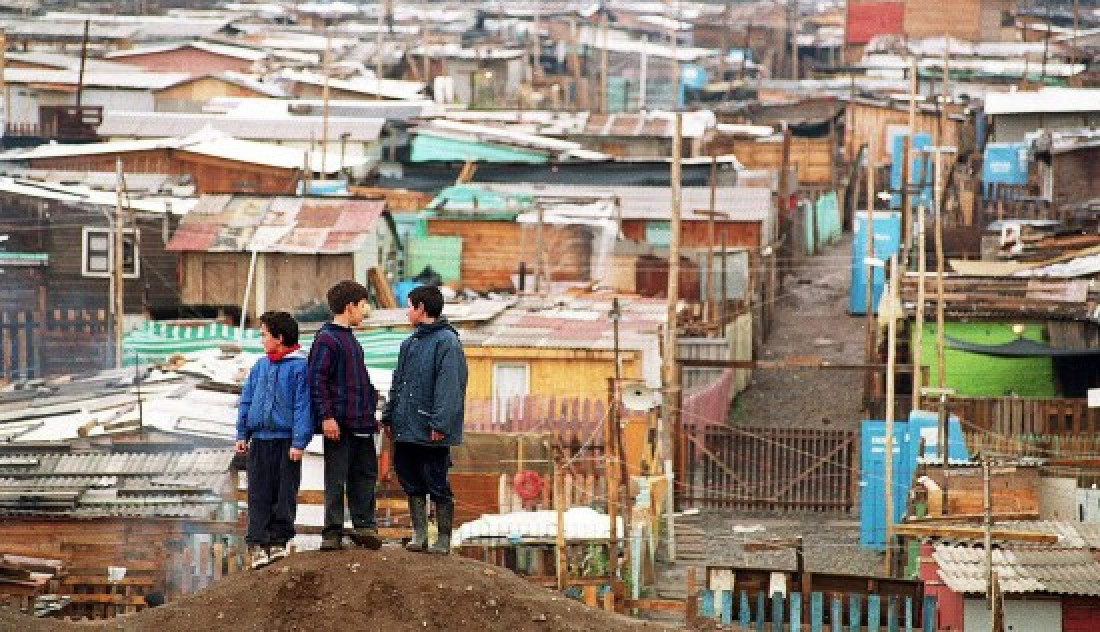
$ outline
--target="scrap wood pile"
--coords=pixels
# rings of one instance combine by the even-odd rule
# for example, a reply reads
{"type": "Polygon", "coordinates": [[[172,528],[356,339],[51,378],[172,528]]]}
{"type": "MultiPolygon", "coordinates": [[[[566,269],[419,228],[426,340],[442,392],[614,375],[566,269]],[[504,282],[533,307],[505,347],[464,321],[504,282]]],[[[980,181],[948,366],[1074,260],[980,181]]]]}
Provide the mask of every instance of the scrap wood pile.
{"type": "Polygon", "coordinates": [[[208,588],[165,605],[105,621],[68,624],[54,620],[34,619],[0,609],[0,628],[42,632],[58,630],[156,630],[160,632],[186,632],[231,629],[236,631],[307,630],[314,632],[346,632],[350,630],[506,630],[510,632],[533,630],[567,631],[665,629],[586,606],[559,593],[537,587],[505,569],[454,556],[433,556],[411,553],[395,547],[384,547],[381,551],[349,550],[328,553],[314,552],[293,555],[262,570],[236,574],[208,588]]]}
{"type": "Polygon", "coordinates": [[[56,585],[53,581],[61,576],[63,563],[59,560],[0,553],[0,602],[7,600],[15,603],[33,598],[35,614],[42,615],[61,609],[67,602],[63,596],[45,594],[56,585]]]}

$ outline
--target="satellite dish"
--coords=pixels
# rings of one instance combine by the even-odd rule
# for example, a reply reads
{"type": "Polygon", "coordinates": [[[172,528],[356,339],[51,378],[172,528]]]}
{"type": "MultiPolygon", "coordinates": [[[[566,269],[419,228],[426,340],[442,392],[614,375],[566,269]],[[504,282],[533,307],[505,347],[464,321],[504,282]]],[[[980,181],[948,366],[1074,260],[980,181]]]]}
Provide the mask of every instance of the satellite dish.
{"type": "Polygon", "coordinates": [[[643,384],[632,384],[624,387],[622,394],[622,403],[625,408],[632,411],[644,412],[652,409],[660,403],[660,396],[657,390],[648,387],[643,384]]]}

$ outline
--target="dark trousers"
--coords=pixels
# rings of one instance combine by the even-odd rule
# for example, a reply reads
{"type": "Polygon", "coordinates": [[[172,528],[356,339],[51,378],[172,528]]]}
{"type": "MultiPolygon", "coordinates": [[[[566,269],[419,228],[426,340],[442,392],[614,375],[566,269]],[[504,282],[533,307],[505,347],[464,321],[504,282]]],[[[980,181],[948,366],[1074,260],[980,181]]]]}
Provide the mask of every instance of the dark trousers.
{"type": "Polygon", "coordinates": [[[451,466],[450,451],[449,446],[427,446],[415,443],[397,442],[394,448],[394,467],[403,490],[409,496],[420,496],[429,495],[436,505],[453,503],[454,498],[448,479],[448,471],[451,466]]]}
{"type": "Polygon", "coordinates": [[[249,446],[247,460],[247,507],[248,521],[246,535],[246,543],[254,545],[284,545],[295,536],[294,524],[296,513],[296,503],[301,477],[301,462],[294,462],[289,459],[290,439],[271,439],[263,440],[253,439],[249,446]]]}
{"type": "Polygon", "coordinates": [[[378,463],[373,436],[358,436],[342,430],[339,441],[324,439],[325,515],[325,525],[322,531],[323,535],[343,533],[345,491],[352,522],[354,528],[376,527],[376,484],[378,476],[378,463]]]}

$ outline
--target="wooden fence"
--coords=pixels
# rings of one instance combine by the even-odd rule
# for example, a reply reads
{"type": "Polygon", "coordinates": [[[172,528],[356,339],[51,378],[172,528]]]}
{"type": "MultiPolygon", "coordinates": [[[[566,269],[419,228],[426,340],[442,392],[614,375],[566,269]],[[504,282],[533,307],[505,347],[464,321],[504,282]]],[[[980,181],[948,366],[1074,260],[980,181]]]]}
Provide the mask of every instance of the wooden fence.
{"type": "MultiPolygon", "coordinates": [[[[1038,435],[1072,437],[1088,437],[1100,432],[1100,409],[1089,409],[1084,398],[1042,398],[1001,397],[997,398],[952,398],[949,403],[951,413],[957,415],[964,422],[964,430],[974,433],[1015,437],[1021,435],[1038,435]]],[[[935,410],[935,402],[926,402],[927,410],[935,410]]]]}
{"type": "Polygon", "coordinates": [[[925,596],[920,602],[908,597],[853,594],[849,595],[833,594],[827,596],[820,592],[812,592],[807,603],[803,603],[802,592],[774,593],[769,597],[762,591],[752,596],[744,590],[737,594],[731,590],[702,590],[698,599],[698,616],[715,620],[727,625],[738,623],[742,628],[778,632],[788,630],[792,632],[823,632],[829,623],[829,630],[907,631],[920,630],[927,632],[936,632],[937,597],[925,596]],[[809,608],[808,617],[804,617],[803,608],[809,608]]]}
{"type": "Polygon", "coordinates": [[[56,374],[87,372],[101,369],[108,365],[107,320],[104,310],[68,309],[57,308],[47,311],[44,316],[31,310],[0,311],[0,383],[56,374]]]}
{"type": "Polygon", "coordinates": [[[857,469],[858,452],[855,432],[827,429],[772,428],[750,428],[707,425],[689,434],[686,448],[687,480],[683,481],[685,506],[747,510],[831,512],[850,513],[854,504],[854,473],[857,469]]]}

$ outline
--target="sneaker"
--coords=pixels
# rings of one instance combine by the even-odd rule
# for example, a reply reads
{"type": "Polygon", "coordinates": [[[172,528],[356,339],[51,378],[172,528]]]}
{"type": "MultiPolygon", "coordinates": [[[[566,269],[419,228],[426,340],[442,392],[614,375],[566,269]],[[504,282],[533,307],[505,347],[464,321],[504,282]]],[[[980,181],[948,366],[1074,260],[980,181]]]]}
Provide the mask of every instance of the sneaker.
{"type": "Polygon", "coordinates": [[[251,561],[250,565],[253,570],[256,570],[264,567],[270,564],[272,560],[266,547],[258,545],[251,545],[249,548],[249,553],[251,561]]]}
{"type": "Polygon", "coordinates": [[[320,550],[325,551],[333,551],[342,549],[342,534],[334,534],[332,535],[323,535],[321,543],[320,550]]]}
{"type": "Polygon", "coordinates": [[[354,529],[351,535],[352,540],[359,546],[372,550],[379,550],[382,546],[382,541],[378,534],[377,529],[370,527],[360,527],[354,529]]]}
{"type": "Polygon", "coordinates": [[[285,544],[276,544],[270,546],[268,552],[271,563],[285,558],[288,556],[288,551],[285,544]]]}

